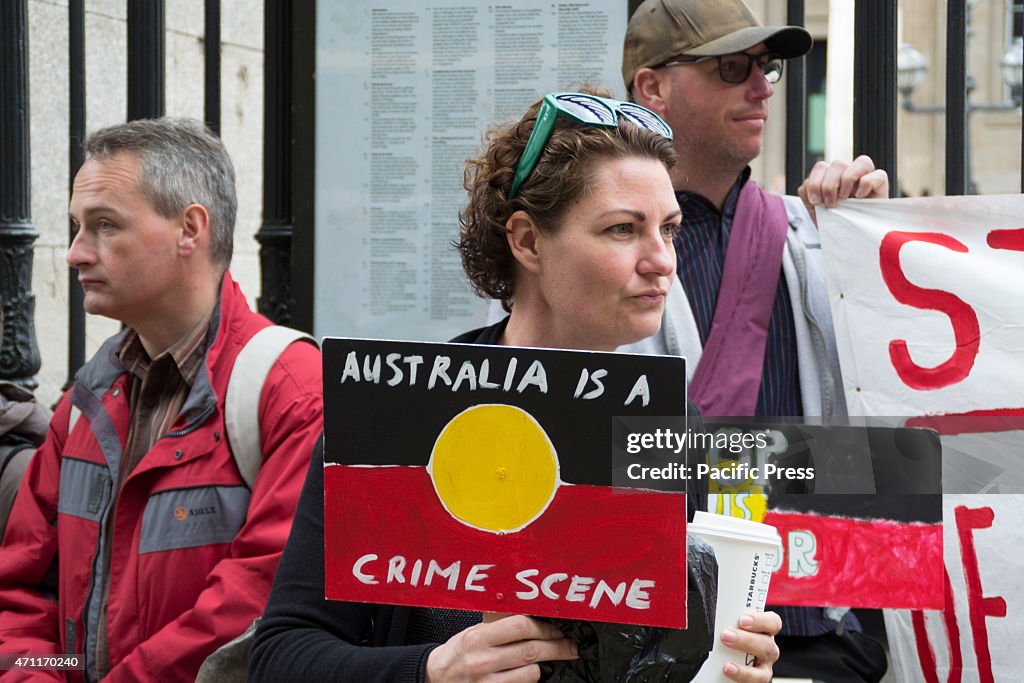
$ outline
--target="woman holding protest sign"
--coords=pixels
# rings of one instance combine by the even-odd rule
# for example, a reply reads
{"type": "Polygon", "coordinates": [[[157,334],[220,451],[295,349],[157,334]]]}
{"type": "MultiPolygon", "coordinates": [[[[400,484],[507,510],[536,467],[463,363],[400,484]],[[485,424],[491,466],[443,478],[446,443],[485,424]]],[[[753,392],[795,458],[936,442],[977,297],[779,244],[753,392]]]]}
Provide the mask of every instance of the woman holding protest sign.
{"type": "MultiPolygon", "coordinates": [[[[483,155],[467,163],[466,179],[469,201],[461,217],[462,229],[458,245],[469,280],[480,294],[501,300],[511,315],[495,325],[461,335],[456,342],[609,351],[657,332],[676,265],[673,241],[681,216],[667,171],[675,162],[670,129],[656,114],[634,104],[611,100],[599,92],[549,94],[531,107],[520,121],[491,133],[483,155]]],[[[578,655],[577,645],[549,622],[518,615],[481,624],[479,614],[446,610],[324,601],[323,452],[317,449],[264,619],[259,628],[250,661],[251,680],[450,681],[537,681],[541,663],[574,660],[578,655]]],[[[756,655],[755,664],[726,671],[736,681],[768,681],[778,652],[771,635],[779,630],[778,616],[764,614],[746,618],[740,629],[730,630],[727,644],[756,655]]]]}

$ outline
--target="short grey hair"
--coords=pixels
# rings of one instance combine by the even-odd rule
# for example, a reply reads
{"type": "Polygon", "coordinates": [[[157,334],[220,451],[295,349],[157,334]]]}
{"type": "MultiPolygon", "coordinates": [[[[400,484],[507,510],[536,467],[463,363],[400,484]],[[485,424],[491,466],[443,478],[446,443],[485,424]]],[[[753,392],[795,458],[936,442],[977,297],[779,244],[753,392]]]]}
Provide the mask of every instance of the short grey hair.
{"type": "Polygon", "coordinates": [[[201,123],[193,119],[165,117],[156,119],[136,120],[101,129],[88,136],[83,146],[87,158],[104,161],[122,153],[136,154],[140,160],[138,184],[140,193],[149,201],[158,214],[166,218],[174,217],[191,204],[203,205],[209,215],[211,228],[212,260],[226,269],[231,262],[237,203],[234,169],[226,149],[221,140],[201,123]]]}

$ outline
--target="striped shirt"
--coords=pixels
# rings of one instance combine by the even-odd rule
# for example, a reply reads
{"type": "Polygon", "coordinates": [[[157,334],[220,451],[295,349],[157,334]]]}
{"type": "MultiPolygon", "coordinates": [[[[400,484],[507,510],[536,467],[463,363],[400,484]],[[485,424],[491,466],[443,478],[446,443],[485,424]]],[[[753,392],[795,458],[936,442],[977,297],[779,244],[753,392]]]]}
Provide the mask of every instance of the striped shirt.
{"type": "Polygon", "coordinates": [[[187,398],[193,384],[204,364],[210,320],[209,313],[191,332],[154,359],[150,359],[135,331],[130,329],[116,352],[122,364],[131,375],[130,413],[131,417],[127,440],[122,458],[121,483],[161,436],[170,431],[187,398]]]}
{"type": "MultiPolygon", "coordinates": [[[[706,344],[713,323],[732,223],[735,217],[740,191],[751,175],[749,166],[740,175],[728,194],[721,212],[705,197],[690,191],[677,191],[677,198],[683,215],[682,228],[675,241],[678,273],[692,310],[702,345],[706,344]]],[[[798,369],[796,338],[792,308],[784,275],[780,272],[768,330],[763,368],[755,415],[773,417],[802,416],[802,405],[798,369]]],[[[838,623],[827,616],[822,608],[806,607],[768,606],[780,614],[784,625],[780,635],[814,636],[836,631],[838,623]]],[[[843,627],[848,630],[861,630],[854,613],[847,613],[843,620],[843,627]]]]}

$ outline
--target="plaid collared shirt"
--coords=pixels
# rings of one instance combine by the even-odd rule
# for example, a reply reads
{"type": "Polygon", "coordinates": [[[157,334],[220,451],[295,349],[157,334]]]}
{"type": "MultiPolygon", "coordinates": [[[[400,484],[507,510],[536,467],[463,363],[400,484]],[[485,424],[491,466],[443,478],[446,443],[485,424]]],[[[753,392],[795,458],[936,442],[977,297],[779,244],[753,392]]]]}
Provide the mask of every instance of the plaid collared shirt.
{"type": "MultiPolygon", "coordinates": [[[[130,384],[130,424],[116,484],[119,492],[128,476],[160,437],[169,431],[185,402],[197,376],[204,366],[212,310],[190,333],[152,360],[146,352],[137,333],[130,328],[116,351],[116,355],[132,377],[130,384]]],[[[109,652],[106,641],[106,611],[109,594],[110,578],[109,573],[105,582],[96,647],[97,671],[101,677],[109,673],[109,652]]],[[[107,543],[104,566],[110,567],[111,544],[107,543]]]]}
{"type": "Polygon", "coordinates": [[[122,459],[120,478],[122,482],[161,436],[171,429],[204,363],[210,319],[208,314],[189,334],[153,359],[149,358],[136,331],[130,330],[117,350],[117,355],[123,365],[132,376],[130,400],[130,423],[127,440],[122,459]]]}

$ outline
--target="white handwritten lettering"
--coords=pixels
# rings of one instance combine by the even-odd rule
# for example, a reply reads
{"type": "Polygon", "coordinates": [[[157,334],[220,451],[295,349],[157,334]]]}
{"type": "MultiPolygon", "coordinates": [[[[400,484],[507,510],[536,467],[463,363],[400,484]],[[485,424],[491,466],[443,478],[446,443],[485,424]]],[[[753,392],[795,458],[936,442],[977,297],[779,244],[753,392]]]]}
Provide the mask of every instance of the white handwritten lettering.
{"type": "Polygon", "coordinates": [[[448,377],[447,372],[451,362],[447,356],[436,356],[434,361],[428,381],[427,385],[427,389],[433,389],[439,377],[445,384],[450,387],[452,383],[451,379],[448,377]]]}
{"type": "Polygon", "coordinates": [[[650,399],[650,391],[646,375],[641,375],[636,381],[625,402],[624,405],[628,405],[634,401],[638,396],[641,400],[641,405],[645,406],[649,405],[650,399]]]}
{"type": "Polygon", "coordinates": [[[365,584],[373,585],[379,583],[373,575],[364,573],[361,569],[368,563],[378,559],[377,554],[366,554],[359,558],[353,566],[352,572],[356,579],[365,584]]]}
{"type": "Polygon", "coordinates": [[[457,391],[463,382],[468,382],[470,390],[476,390],[477,386],[476,372],[471,362],[467,360],[462,363],[452,386],[452,391],[457,391]]]}
{"type": "Polygon", "coordinates": [[[533,362],[522,378],[517,388],[517,393],[522,393],[528,387],[532,385],[537,387],[541,393],[547,394],[547,379],[545,370],[542,364],[538,360],[534,360],[533,362]]]}

